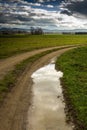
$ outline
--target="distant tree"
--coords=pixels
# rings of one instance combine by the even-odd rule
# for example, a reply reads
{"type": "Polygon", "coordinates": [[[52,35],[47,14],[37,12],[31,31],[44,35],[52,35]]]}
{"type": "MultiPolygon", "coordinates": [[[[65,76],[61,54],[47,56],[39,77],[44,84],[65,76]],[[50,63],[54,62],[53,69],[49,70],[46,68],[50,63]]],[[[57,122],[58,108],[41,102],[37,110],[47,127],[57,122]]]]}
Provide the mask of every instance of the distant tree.
{"type": "Polygon", "coordinates": [[[30,28],[30,32],[33,36],[35,32],[35,29],[32,27],[30,28]]]}
{"type": "Polygon", "coordinates": [[[43,34],[43,32],[42,28],[38,28],[38,32],[39,34],[43,34]]]}
{"type": "Polygon", "coordinates": [[[30,29],[30,33],[33,35],[42,35],[43,33],[43,32],[42,28],[36,28],[36,29],[32,27],[30,29]]]}

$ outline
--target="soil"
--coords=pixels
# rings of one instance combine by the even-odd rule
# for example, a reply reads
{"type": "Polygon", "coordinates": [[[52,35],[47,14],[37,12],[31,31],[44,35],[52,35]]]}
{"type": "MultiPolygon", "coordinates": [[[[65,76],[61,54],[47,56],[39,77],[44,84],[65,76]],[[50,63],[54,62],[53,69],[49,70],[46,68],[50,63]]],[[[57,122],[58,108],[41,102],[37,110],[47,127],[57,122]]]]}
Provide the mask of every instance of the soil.
{"type": "MultiPolygon", "coordinates": [[[[68,50],[72,49],[73,47],[69,48],[63,49],[56,51],[58,52],[53,52],[41,58],[35,62],[33,64],[30,68],[26,68],[26,69],[19,79],[15,86],[15,87],[12,88],[10,92],[9,92],[4,100],[4,101],[0,108],[0,130],[26,130],[26,123],[29,106],[31,105],[31,99],[32,95],[31,88],[33,83],[31,78],[31,74],[36,70],[44,65],[49,63],[51,58],[58,56],[58,57],[63,53],[68,50]]],[[[26,58],[30,56],[40,52],[48,49],[42,49],[44,50],[39,50],[31,52],[24,54],[21,54],[20,55],[9,58],[0,62],[0,72],[2,72],[2,71],[1,67],[5,69],[2,70],[6,73],[6,70],[13,67],[16,64],[26,58]],[[23,55],[24,55],[24,59],[23,56],[23,55]],[[2,67],[1,65],[2,63],[2,67]],[[7,68],[6,66],[7,64],[7,68]]]]}

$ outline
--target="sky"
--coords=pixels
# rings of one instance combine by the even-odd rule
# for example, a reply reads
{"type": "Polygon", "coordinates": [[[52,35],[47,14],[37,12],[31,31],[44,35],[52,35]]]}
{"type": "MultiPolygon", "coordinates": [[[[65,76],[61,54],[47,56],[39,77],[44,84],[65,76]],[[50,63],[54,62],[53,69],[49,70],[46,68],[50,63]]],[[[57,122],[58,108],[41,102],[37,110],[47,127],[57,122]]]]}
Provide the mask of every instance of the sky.
{"type": "Polygon", "coordinates": [[[31,28],[29,27],[33,27],[35,28],[40,27],[45,31],[53,31],[55,32],[61,30],[75,30],[73,29],[87,30],[87,0],[0,0],[0,28],[14,28],[25,29],[27,30],[31,28]]]}

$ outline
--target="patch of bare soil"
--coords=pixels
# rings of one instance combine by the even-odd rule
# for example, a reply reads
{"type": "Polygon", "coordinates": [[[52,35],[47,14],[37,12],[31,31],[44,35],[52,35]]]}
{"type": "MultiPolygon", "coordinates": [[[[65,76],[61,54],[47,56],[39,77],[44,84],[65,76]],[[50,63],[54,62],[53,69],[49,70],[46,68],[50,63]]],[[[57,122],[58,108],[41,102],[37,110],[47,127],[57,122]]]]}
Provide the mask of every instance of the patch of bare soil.
{"type": "MultiPolygon", "coordinates": [[[[4,102],[0,108],[0,130],[26,130],[26,120],[27,114],[29,107],[29,106],[31,103],[31,98],[32,94],[31,90],[32,84],[31,74],[36,70],[46,64],[49,63],[50,59],[56,56],[58,56],[58,57],[63,53],[68,50],[72,49],[74,47],[70,48],[62,49],[56,52],[53,52],[41,58],[35,62],[33,64],[30,68],[26,68],[25,72],[24,72],[18,80],[17,84],[16,85],[11,91],[12,92],[9,92],[4,101],[4,102]]],[[[12,65],[17,63],[17,61],[13,62],[15,63],[12,62],[12,65]]],[[[21,58],[21,54],[20,56],[19,60],[21,58]]],[[[17,59],[15,58],[14,58],[15,60],[17,59]]],[[[31,53],[33,53],[32,51],[31,53]]],[[[29,55],[28,56],[29,58],[29,55]]]]}

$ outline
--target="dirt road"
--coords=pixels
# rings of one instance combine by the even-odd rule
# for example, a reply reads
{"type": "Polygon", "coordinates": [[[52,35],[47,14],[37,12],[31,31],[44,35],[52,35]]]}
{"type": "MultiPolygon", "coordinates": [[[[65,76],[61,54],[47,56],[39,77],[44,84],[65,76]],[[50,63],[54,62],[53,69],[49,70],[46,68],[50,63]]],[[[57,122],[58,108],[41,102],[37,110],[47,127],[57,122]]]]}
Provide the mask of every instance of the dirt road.
{"type": "MultiPolygon", "coordinates": [[[[66,51],[72,48],[65,48],[67,49],[62,49],[56,52],[54,52],[45,56],[41,58],[32,64],[31,68],[26,68],[25,72],[22,74],[18,81],[16,85],[8,94],[4,101],[4,102],[0,108],[0,130],[26,130],[26,125],[27,121],[26,123],[27,114],[29,107],[30,103],[31,105],[31,99],[30,101],[32,94],[31,90],[32,84],[31,74],[36,70],[42,66],[48,63],[49,63],[50,59],[56,56],[59,56],[66,51]]],[[[16,64],[17,62],[18,61],[13,63],[12,61],[12,66],[16,64]]],[[[33,52],[29,52],[32,54],[33,56],[33,52]]],[[[37,51],[36,52],[37,54],[37,51]]],[[[20,57],[21,59],[21,56],[20,57]]]]}
{"type": "MultiPolygon", "coordinates": [[[[17,56],[13,56],[11,57],[6,59],[0,60],[0,79],[3,78],[4,75],[10,70],[12,70],[15,65],[19,63],[25,59],[26,59],[36,54],[40,53],[44,51],[53,49],[54,48],[61,48],[59,47],[49,47],[51,48],[47,48],[35,50],[30,52],[26,52],[21,54],[15,55],[17,56]]],[[[63,45],[62,47],[64,47],[63,45]]]]}

